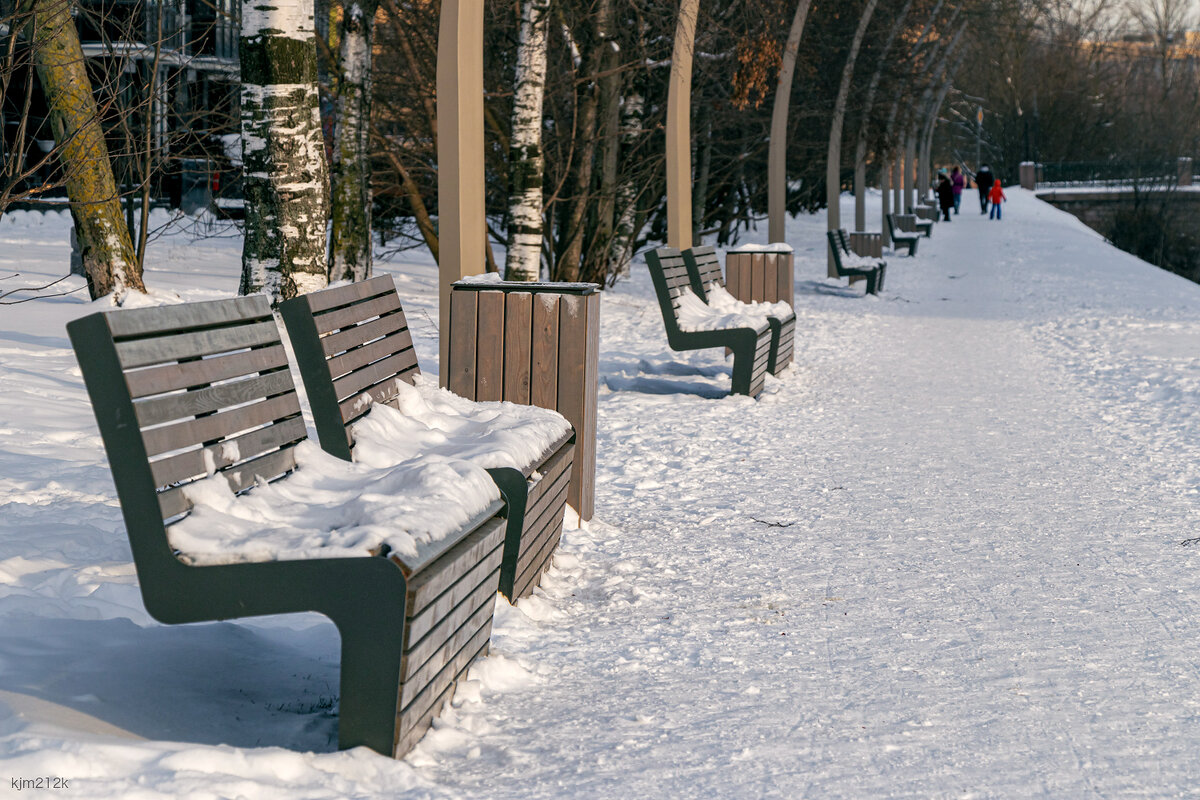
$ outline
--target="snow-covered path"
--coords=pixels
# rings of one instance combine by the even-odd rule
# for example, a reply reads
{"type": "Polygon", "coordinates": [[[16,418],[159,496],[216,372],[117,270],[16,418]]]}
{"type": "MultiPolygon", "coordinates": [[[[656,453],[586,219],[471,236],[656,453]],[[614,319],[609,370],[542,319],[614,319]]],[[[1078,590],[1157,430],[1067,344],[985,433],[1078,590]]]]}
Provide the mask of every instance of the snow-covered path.
{"type": "MultiPolygon", "coordinates": [[[[492,650],[442,721],[406,761],[396,764],[364,754],[293,755],[282,751],[131,741],[67,718],[0,717],[0,751],[16,776],[68,763],[86,788],[70,796],[171,796],[319,797],[382,796],[503,798],[622,797],[1192,797],[1200,771],[1200,550],[1185,545],[1200,529],[1200,288],[1113,250],[1075,221],[1015,190],[1002,224],[967,214],[937,228],[916,259],[891,258],[886,293],[871,299],[822,279],[821,220],[798,219],[789,233],[797,250],[798,362],[757,400],[711,396],[729,377],[715,353],[670,353],[645,272],[604,296],[598,518],[588,529],[569,533],[543,595],[499,612],[492,650]]],[[[216,625],[188,630],[153,627],[130,594],[111,504],[91,535],[75,534],[97,594],[128,605],[133,625],[105,605],[99,616],[66,573],[37,584],[59,610],[42,614],[27,593],[0,596],[0,624],[22,639],[0,647],[0,659],[31,695],[35,665],[113,637],[112,667],[189,648],[205,675],[225,663],[204,648],[267,656],[235,667],[233,681],[262,680],[252,695],[300,699],[293,711],[254,710],[231,728],[236,743],[319,747],[333,722],[306,706],[336,674],[336,647],[326,625],[216,625]],[[38,637],[38,616],[77,617],[58,620],[38,637]]],[[[112,702],[130,687],[85,674],[71,690],[93,695],[95,719],[185,742],[211,742],[241,699],[233,688],[212,699],[186,688],[171,735],[149,720],[152,704],[122,715],[112,702]],[[188,738],[189,715],[204,734],[188,738]]],[[[86,465],[62,479],[76,509],[110,492],[100,462],[76,454],[86,465]]],[[[413,266],[400,282],[406,305],[433,313],[429,268],[413,266]]],[[[0,521],[0,570],[11,565],[20,526],[0,521]]],[[[137,681],[169,680],[178,666],[132,669],[137,681]]],[[[66,424],[46,414],[35,419],[35,435],[47,437],[66,424]]],[[[79,709],[79,699],[60,688],[47,699],[79,709]]],[[[0,402],[0,428],[14,425],[12,405],[0,402]]],[[[44,526],[56,513],[22,509],[44,526]]],[[[0,457],[15,450],[0,430],[0,457]]],[[[4,354],[6,375],[22,362],[4,354]]]]}

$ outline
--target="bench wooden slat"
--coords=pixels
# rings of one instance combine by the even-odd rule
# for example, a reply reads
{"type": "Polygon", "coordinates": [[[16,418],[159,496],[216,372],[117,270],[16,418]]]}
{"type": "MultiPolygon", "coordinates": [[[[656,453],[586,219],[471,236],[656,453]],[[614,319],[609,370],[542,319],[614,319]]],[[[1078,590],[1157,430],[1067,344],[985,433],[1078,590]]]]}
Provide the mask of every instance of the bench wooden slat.
{"type": "Polygon", "coordinates": [[[422,608],[415,611],[408,620],[406,634],[413,641],[421,641],[438,622],[460,604],[477,587],[490,581],[492,573],[499,568],[503,555],[503,539],[501,537],[488,540],[492,546],[491,550],[484,549],[478,562],[447,589],[422,608]]]}
{"type": "Polygon", "coordinates": [[[196,390],[164,395],[134,403],[138,423],[142,428],[181,419],[209,414],[218,410],[289,392],[295,390],[288,370],[281,370],[264,375],[226,382],[196,390]]]}
{"type": "Polygon", "coordinates": [[[398,296],[392,292],[350,306],[337,308],[314,316],[318,333],[324,335],[340,330],[350,325],[375,317],[395,312],[400,308],[398,296]]]}
{"type": "Polygon", "coordinates": [[[294,390],[283,395],[200,418],[142,431],[148,456],[153,456],[207,442],[216,441],[243,431],[300,414],[299,402],[294,390]]]}
{"type": "Polygon", "coordinates": [[[214,382],[276,369],[287,366],[286,352],[281,345],[277,345],[192,361],[167,364],[125,372],[125,378],[131,397],[135,400],[150,396],[193,387],[201,387],[214,382]]]}
{"type": "Polygon", "coordinates": [[[369,388],[394,378],[405,370],[413,367],[411,350],[392,355],[381,360],[375,361],[354,372],[344,375],[333,382],[337,397],[343,400],[352,400],[369,388]]]}
{"type": "Polygon", "coordinates": [[[273,320],[263,322],[232,327],[198,331],[149,339],[133,339],[116,343],[116,351],[124,369],[130,369],[186,359],[218,354],[278,343],[280,334],[273,320]]]}
{"type": "Polygon", "coordinates": [[[326,356],[334,356],[367,342],[401,331],[408,330],[407,320],[402,310],[398,312],[379,317],[348,328],[321,337],[321,343],[326,356]]]}
{"type": "Polygon", "coordinates": [[[504,385],[503,398],[519,404],[529,404],[532,355],[532,330],[533,294],[525,292],[511,292],[506,294],[505,321],[504,385]]]}
{"type": "Polygon", "coordinates": [[[401,355],[400,368],[395,372],[407,372],[417,368],[417,358],[410,332],[406,329],[345,352],[326,361],[331,378],[336,380],[390,356],[401,355]]]}
{"type": "Polygon", "coordinates": [[[530,388],[530,403],[539,407],[556,408],[558,393],[557,377],[558,373],[558,337],[560,296],[551,294],[539,294],[534,297],[533,308],[533,323],[531,349],[532,373],[530,388]]]}
{"type": "MultiPolygon", "coordinates": [[[[480,401],[498,401],[503,398],[504,344],[500,336],[480,337],[476,344],[476,384],[473,399],[480,401]]],[[[497,291],[482,291],[474,293],[478,296],[478,311],[477,324],[480,330],[497,332],[503,330],[505,303],[504,293],[497,291]]]]}
{"type": "Polygon", "coordinates": [[[221,300],[126,310],[106,316],[107,325],[115,340],[151,337],[171,331],[186,331],[191,329],[216,328],[252,320],[270,320],[272,315],[266,297],[259,295],[221,300]]]}
{"type": "Polygon", "coordinates": [[[398,726],[398,741],[397,752],[404,752],[418,741],[429,727],[432,719],[452,696],[456,682],[467,670],[474,660],[486,654],[492,626],[490,620],[446,665],[442,670],[410,704],[402,709],[398,726]]]}
{"type": "Polygon", "coordinates": [[[440,693],[443,683],[452,682],[478,645],[490,637],[496,595],[492,594],[485,605],[481,607],[432,654],[426,662],[404,677],[399,704],[402,711],[411,705],[424,690],[429,689],[432,694],[440,693]]]}
{"type": "Polygon", "coordinates": [[[464,397],[473,398],[475,390],[477,361],[475,352],[477,324],[478,292],[452,292],[451,297],[451,328],[454,332],[450,344],[448,374],[446,378],[449,390],[464,397]]]}
{"type": "Polygon", "coordinates": [[[324,290],[307,295],[309,308],[316,314],[337,307],[358,303],[394,291],[394,283],[392,277],[385,275],[339,287],[324,290]]]}
{"type": "Polygon", "coordinates": [[[416,674],[420,668],[426,666],[433,654],[442,647],[474,617],[484,606],[490,606],[495,597],[497,584],[493,572],[497,577],[503,549],[497,549],[483,562],[492,568],[482,574],[479,580],[465,587],[461,601],[434,620],[432,625],[422,637],[418,638],[409,633],[409,644],[401,663],[401,673],[407,676],[416,674]]]}
{"type": "MultiPolygon", "coordinates": [[[[260,478],[265,481],[273,480],[296,468],[294,447],[289,446],[260,457],[246,461],[220,471],[227,481],[232,492],[238,493],[254,486],[260,478]]],[[[191,504],[184,495],[187,484],[163,490],[158,493],[158,500],[163,519],[168,519],[191,508],[191,504]]]]}
{"type": "Polygon", "coordinates": [[[251,455],[262,453],[303,440],[307,433],[302,417],[294,417],[279,424],[255,430],[241,436],[206,447],[197,449],[151,462],[152,475],[157,486],[163,486],[204,475],[209,468],[220,471],[251,455]]]}
{"type": "Polygon", "coordinates": [[[412,615],[418,614],[462,577],[503,539],[505,527],[503,520],[492,520],[434,561],[430,568],[422,569],[419,573],[409,576],[407,602],[412,615]]]}

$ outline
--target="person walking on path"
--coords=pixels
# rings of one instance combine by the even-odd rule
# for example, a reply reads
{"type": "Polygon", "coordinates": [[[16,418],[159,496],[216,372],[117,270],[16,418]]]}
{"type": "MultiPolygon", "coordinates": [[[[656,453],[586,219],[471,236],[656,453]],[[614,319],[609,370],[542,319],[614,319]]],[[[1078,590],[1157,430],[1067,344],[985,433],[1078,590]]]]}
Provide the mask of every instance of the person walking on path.
{"type": "Polygon", "coordinates": [[[954,194],[952,184],[944,172],[939,174],[936,192],[939,201],[939,205],[942,212],[944,221],[950,222],[950,212],[954,205],[954,194]]]}
{"type": "Polygon", "coordinates": [[[981,214],[985,214],[988,212],[989,200],[989,193],[995,178],[988,165],[984,164],[980,168],[976,174],[975,179],[976,184],[979,194],[981,210],[981,214]]]}
{"type": "Polygon", "coordinates": [[[953,192],[953,206],[955,215],[959,214],[962,196],[966,182],[965,177],[957,164],[952,170],[950,179],[953,192]]]}
{"type": "Polygon", "coordinates": [[[1005,201],[1006,197],[1002,189],[1002,185],[1000,179],[995,179],[991,186],[989,193],[989,198],[991,205],[991,212],[988,219],[992,219],[1001,220],[1001,203],[1005,201]]]}

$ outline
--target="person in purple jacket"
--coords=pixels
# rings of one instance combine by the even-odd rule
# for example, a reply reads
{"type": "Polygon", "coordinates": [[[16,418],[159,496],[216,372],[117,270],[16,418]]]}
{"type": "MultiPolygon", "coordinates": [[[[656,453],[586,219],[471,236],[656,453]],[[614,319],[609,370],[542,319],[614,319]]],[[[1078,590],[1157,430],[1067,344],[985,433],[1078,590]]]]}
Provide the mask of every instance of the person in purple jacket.
{"type": "Polygon", "coordinates": [[[959,213],[963,191],[966,183],[965,177],[958,166],[954,166],[950,177],[953,193],[953,208],[956,215],[959,213]]]}

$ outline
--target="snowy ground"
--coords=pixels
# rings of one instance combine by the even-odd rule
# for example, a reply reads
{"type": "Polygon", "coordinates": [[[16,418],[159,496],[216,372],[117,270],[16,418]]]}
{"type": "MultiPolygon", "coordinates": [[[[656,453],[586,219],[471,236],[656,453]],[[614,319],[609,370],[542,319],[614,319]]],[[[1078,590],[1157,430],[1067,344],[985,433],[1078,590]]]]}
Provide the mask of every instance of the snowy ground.
{"type": "MultiPolygon", "coordinates": [[[[338,646],[332,625],[315,616],[175,627],[157,626],[143,611],[103,451],[62,326],[91,308],[79,294],[0,308],[0,790],[13,778],[63,777],[70,789],[35,796],[114,798],[555,798],[1194,797],[1200,770],[1200,544],[1200,424],[1200,288],[1110,248],[1077,221],[1013,188],[1001,223],[969,212],[937,228],[916,259],[890,258],[885,294],[873,299],[824,278],[823,220],[803,217],[788,232],[797,253],[798,362],[757,400],[723,396],[730,369],[714,352],[671,353],[644,268],[603,298],[597,520],[568,534],[543,591],[516,610],[500,603],[492,650],[431,734],[400,763],[363,751],[334,753],[338,646]]],[[[192,301],[228,295],[236,286],[238,240],[171,236],[155,243],[147,283],[192,301]]],[[[54,280],[67,267],[64,219],[15,213],[0,219],[0,278],[0,291],[54,280]]],[[[434,270],[427,259],[393,265],[427,371],[436,371],[434,270]]]]}

